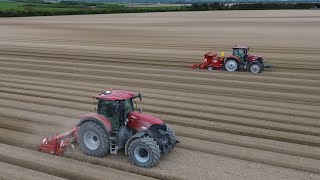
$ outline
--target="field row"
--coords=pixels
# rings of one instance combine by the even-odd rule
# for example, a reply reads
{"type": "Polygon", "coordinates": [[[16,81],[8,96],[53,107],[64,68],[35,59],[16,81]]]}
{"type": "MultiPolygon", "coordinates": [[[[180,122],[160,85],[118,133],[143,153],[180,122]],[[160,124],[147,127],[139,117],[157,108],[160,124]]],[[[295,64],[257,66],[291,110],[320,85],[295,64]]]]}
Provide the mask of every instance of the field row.
{"type": "Polygon", "coordinates": [[[257,179],[261,180],[276,179],[320,179],[320,90],[319,32],[320,16],[319,11],[233,11],[130,14],[20,18],[0,19],[0,179],[122,179],[205,179],[238,180],[257,179]],[[181,142],[170,154],[163,155],[156,167],[145,169],[133,166],[121,150],[117,156],[109,155],[99,158],[84,155],[79,149],[73,153],[66,153],[63,158],[37,152],[36,145],[41,143],[42,139],[72,129],[82,115],[95,111],[94,96],[108,88],[119,89],[143,93],[143,102],[137,102],[139,108],[163,120],[173,128],[181,142]],[[234,44],[249,45],[251,54],[260,55],[273,64],[275,68],[267,69],[261,73],[194,70],[190,69],[191,64],[200,63],[205,52],[210,51],[230,53],[234,44]]]}
{"type": "MultiPolygon", "coordinates": [[[[129,68],[113,65],[90,65],[82,62],[72,63],[47,60],[43,61],[14,58],[9,62],[1,62],[4,74],[0,75],[1,82],[0,95],[2,100],[0,104],[0,115],[9,118],[1,121],[0,127],[7,129],[15,140],[8,138],[0,142],[33,150],[36,143],[41,141],[40,137],[49,136],[70,129],[78,120],[80,116],[93,110],[90,97],[101,90],[109,86],[136,91],[141,91],[146,96],[141,103],[142,108],[172,125],[182,143],[178,147],[178,154],[180,148],[212,154],[216,154],[230,157],[317,173],[320,173],[320,169],[317,169],[319,162],[320,143],[319,139],[320,125],[318,120],[320,114],[311,109],[320,103],[318,98],[319,93],[314,85],[317,80],[318,75],[310,75],[317,79],[311,80],[302,75],[304,84],[295,83],[296,79],[288,77],[262,77],[266,82],[250,82],[249,80],[256,77],[244,75],[233,85],[227,82],[233,81],[232,75],[217,80],[217,86],[206,85],[202,76],[207,76],[200,72],[176,71],[151,69],[144,72],[145,68],[129,68]],[[38,135],[37,140],[32,142],[25,146],[17,142],[28,142],[27,137],[31,134],[38,135]],[[239,89],[234,88],[238,83],[238,87],[249,86],[250,97],[243,88],[239,89]],[[195,86],[197,91],[208,95],[204,96],[192,93],[195,86]],[[275,96],[276,100],[266,101],[270,96],[275,96]],[[19,137],[19,132],[28,134],[19,137]],[[81,81],[72,81],[75,77],[81,81]],[[120,74],[119,70],[127,70],[120,74]],[[107,79],[108,83],[100,83],[107,79]],[[299,165],[295,162],[305,162],[299,165]],[[130,80],[124,78],[129,75],[130,80]],[[146,75],[149,79],[143,79],[146,75]],[[292,93],[284,93],[292,90],[292,93]],[[185,92],[176,91],[180,89],[185,92]],[[308,93],[302,96],[303,92],[308,93]],[[107,71],[102,69],[112,69],[107,71]],[[150,86],[155,88],[146,88],[150,86]]],[[[130,165],[128,171],[142,175],[167,179],[177,178],[178,176],[167,177],[165,173],[154,170],[156,175],[150,176],[150,171],[140,171],[130,165]]],[[[117,159],[114,164],[110,163],[105,166],[123,170],[127,170],[118,164],[117,159]]],[[[79,160],[84,157],[81,153],[71,157],[79,160]]]]}

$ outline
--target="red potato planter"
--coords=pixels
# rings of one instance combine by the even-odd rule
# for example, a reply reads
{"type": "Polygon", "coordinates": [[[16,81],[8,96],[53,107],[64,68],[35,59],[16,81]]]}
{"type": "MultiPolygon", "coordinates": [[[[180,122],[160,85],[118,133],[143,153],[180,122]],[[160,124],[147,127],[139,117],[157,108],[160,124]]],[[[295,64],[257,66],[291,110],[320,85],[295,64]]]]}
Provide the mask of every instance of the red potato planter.
{"type": "Polygon", "coordinates": [[[160,119],[150,115],[143,113],[141,109],[134,108],[135,98],[142,100],[141,94],[136,95],[132,92],[117,90],[113,91],[109,90],[102,93],[95,97],[98,101],[97,112],[84,115],[74,129],[50,139],[44,139],[42,144],[38,145],[39,151],[57,155],[62,155],[65,150],[70,149],[74,149],[74,143],[78,143],[81,150],[86,154],[91,156],[100,157],[109,154],[117,154],[118,150],[124,149],[132,163],[138,166],[147,168],[156,165],[162,154],[169,153],[179,141],[176,138],[174,131],[160,119]]]}
{"type": "Polygon", "coordinates": [[[234,46],[233,49],[233,54],[226,57],[224,57],[224,52],[219,58],[217,54],[214,54],[210,52],[204,54],[204,58],[203,63],[197,64],[192,65],[191,68],[194,69],[198,69],[219,70],[224,69],[228,71],[249,70],[253,73],[261,73],[264,69],[265,68],[269,68],[273,65],[268,64],[268,62],[264,60],[263,59],[262,57],[248,54],[249,48],[245,46],[234,46]]]}

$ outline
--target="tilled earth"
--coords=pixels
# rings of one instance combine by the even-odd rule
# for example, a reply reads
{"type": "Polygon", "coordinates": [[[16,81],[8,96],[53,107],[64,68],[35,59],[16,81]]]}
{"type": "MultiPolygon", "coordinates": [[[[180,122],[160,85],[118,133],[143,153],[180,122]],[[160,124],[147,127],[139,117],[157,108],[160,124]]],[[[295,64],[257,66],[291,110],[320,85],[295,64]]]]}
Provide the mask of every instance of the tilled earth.
{"type": "Polygon", "coordinates": [[[46,17],[4,18],[0,20],[0,179],[175,179],[320,179],[320,63],[319,59],[320,53],[320,11],[287,10],[289,11],[238,11],[159,13],[46,17]],[[36,151],[36,146],[45,137],[70,130],[83,114],[94,111],[91,97],[107,88],[122,89],[143,93],[143,100],[139,105],[143,110],[164,120],[174,129],[181,143],[170,154],[163,156],[158,166],[148,169],[144,169],[133,166],[123,152],[101,158],[89,157],[78,151],[65,157],[58,157],[36,151]],[[251,53],[261,55],[274,65],[274,69],[266,69],[263,73],[255,75],[248,72],[203,71],[192,70],[187,66],[201,61],[204,53],[208,51],[225,51],[227,55],[234,44],[252,45],[251,53]]]}

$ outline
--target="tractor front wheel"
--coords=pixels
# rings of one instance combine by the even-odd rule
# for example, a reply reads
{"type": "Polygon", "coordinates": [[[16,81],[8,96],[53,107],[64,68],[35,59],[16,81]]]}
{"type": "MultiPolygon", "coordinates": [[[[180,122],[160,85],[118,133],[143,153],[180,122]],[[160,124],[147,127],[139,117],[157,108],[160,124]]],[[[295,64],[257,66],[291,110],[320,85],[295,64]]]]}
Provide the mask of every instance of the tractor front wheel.
{"type": "Polygon", "coordinates": [[[261,73],[262,69],[262,66],[258,63],[253,63],[250,67],[250,71],[253,73],[261,73]]]}
{"type": "Polygon", "coordinates": [[[160,153],[161,153],[158,145],[156,141],[151,138],[147,137],[143,137],[135,139],[131,142],[128,148],[128,153],[129,157],[133,164],[140,167],[148,168],[153,166],[158,163],[158,162],[160,158],[160,153]]]}
{"type": "Polygon", "coordinates": [[[170,143],[169,141],[169,147],[168,152],[169,152],[173,149],[177,142],[176,136],[174,131],[167,125],[167,131],[169,138],[170,143]]]}
{"type": "Polygon", "coordinates": [[[109,139],[107,131],[100,125],[98,123],[91,121],[82,124],[79,128],[78,133],[79,141],[79,145],[81,150],[88,155],[92,156],[99,157],[106,155],[109,151],[109,139]]]}
{"type": "Polygon", "coordinates": [[[239,68],[239,64],[236,60],[232,59],[230,59],[226,61],[224,67],[225,65],[225,69],[228,71],[237,71],[239,68]]]}

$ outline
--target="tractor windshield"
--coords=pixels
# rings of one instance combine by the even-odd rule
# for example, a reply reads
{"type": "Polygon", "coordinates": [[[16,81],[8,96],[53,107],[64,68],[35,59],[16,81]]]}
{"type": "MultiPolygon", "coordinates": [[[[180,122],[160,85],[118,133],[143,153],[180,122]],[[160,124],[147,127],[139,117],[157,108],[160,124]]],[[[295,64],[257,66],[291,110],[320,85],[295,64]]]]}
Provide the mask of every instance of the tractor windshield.
{"type": "Polygon", "coordinates": [[[245,49],[239,48],[234,48],[233,51],[233,55],[238,57],[243,61],[244,61],[247,53],[245,49]]]}

